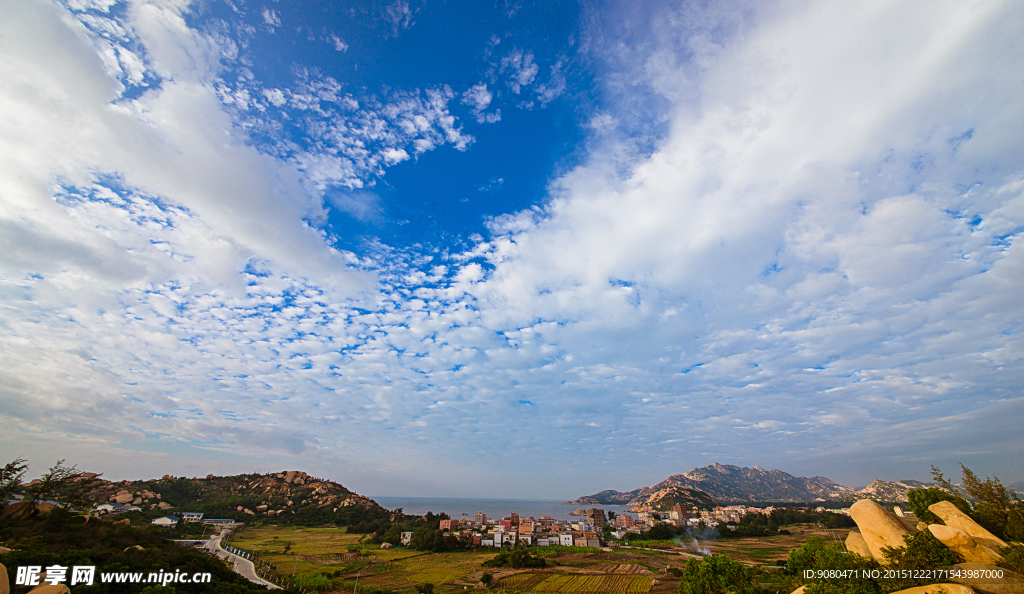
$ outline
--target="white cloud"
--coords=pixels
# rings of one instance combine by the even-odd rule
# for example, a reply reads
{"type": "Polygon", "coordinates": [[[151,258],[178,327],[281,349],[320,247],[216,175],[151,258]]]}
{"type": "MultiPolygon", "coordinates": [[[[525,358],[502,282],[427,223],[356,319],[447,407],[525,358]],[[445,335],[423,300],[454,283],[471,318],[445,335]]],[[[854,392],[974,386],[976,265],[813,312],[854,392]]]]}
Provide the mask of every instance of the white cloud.
{"type": "MultiPolygon", "coordinates": [[[[310,224],[330,206],[368,222],[381,215],[380,199],[362,187],[382,168],[443,144],[466,150],[472,140],[447,110],[456,93],[443,86],[373,97],[347,95],[338,81],[308,72],[286,87],[228,86],[216,74],[237,48],[191,30],[176,8],[134,6],[123,39],[138,39],[141,47],[98,42],[66,24],[57,10],[36,3],[0,23],[7,50],[0,71],[0,299],[4,439],[57,450],[72,447],[98,464],[139,444],[246,471],[253,458],[359,477],[354,487],[420,483],[445,494],[428,472],[439,458],[467,473],[469,494],[482,477],[516,495],[562,496],[525,489],[523,477],[582,468],[597,459],[616,462],[638,486],[686,466],[721,461],[822,473],[823,460],[847,455],[845,481],[869,472],[920,475],[930,464],[980,460],[1001,475],[1024,445],[1011,423],[1020,407],[1024,203],[1019,76],[1005,56],[1020,54],[1019,8],[1009,4],[787,5],[752,13],[740,36],[716,36],[668,17],[649,20],[658,30],[629,69],[607,79],[672,100],[664,139],[649,155],[623,148],[611,131],[633,129],[636,111],[615,104],[592,119],[601,143],[587,163],[555,181],[549,204],[492,220],[492,237],[459,255],[379,247],[361,256],[335,252],[310,224]],[[252,147],[239,130],[274,131],[273,109],[301,122],[310,147],[252,147]],[[119,101],[124,86],[149,76],[164,79],[134,101],[119,101]],[[119,47],[130,49],[145,71],[123,66],[119,47]],[[684,49],[665,40],[674,28],[688,32],[684,49]],[[501,448],[481,448],[501,426],[501,448]],[[515,451],[529,468],[507,463],[506,451],[515,451]],[[388,479],[360,458],[406,478],[388,479]]],[[[531,54],[515,50],[507,65],[509,89],[533,85],[539,69],[531,54]]],[[[459,99],[483,111],[486,86],[459,99]]],[[[576,495],[608,486],[596,477],[576,495]]]]}
{"type": "Polygon", "coordinates": [[[331,35],[331,40],[333,44],[336,51],[344,52],[348,50],[349,46],[341,39],[335,35],[331,35]]]}
{"type": "Polygon", "coordinates": [[[262,16],[264,23],[272,29],[281,26],[281,22],[279,14],[275,10],[267,8],[264,8],[262,12],[262,16]]]}
{"type": "Polygon", "coordinates": [[[505,56],[501,60],[500,68],[501,72],[510,71],[505,84],[516,94],[520,94],[523,88],[532,84],[539,70],[539,66],[534,61],[534,57],[532,52],[525,52],[521,49],[515,48],[505,56]]]}

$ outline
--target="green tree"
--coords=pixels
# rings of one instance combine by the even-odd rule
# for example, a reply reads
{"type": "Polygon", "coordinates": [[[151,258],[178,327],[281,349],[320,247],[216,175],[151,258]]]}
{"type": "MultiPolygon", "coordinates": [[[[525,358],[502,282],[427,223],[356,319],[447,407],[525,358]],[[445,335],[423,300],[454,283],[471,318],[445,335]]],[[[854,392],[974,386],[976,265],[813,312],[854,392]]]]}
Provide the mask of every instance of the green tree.
{"type": "Polygon", "coordinates": [[[10,495],[20,484],[22,479],[28,468],[25,458],[18,458],[13,461],[6,464],[0,471],[0,506],[4,503],[10,495]]]}
{"type": "Polygon", "coordinates": [[[974,501],[974,507],[968,514],[981,525],[999,537],[1010,540],[1024,540],[1024,504],[1015,493],[1004,486],[998,478],[993,477],[982,480],[970,469],[961,464],[961,468],[963,480],[961,488],[951,484],[937,467],[932,466],[933,479],[943,489],[954,494],[974,501]]]}
{"type": "Polygon", "coordinates": [[[480,581],[484,586],[490,586],[494,579],[493,574],[490,572],[485,571],[481,576],[480,581]]]}
{"type": "Polygon", "coordinates": [[[939,523],[940,519],[935,514],[928,510],[929,505],[942,501],[949,501],[964,513],[970,515],[971,511],[970,504],[962,498],[954,494],[939,488],[932,487],[912,490],[908,491],[908,503],[911,510],[917,518],[927,523],[939,523]]]}
{"type": "Polygon", "coordinates": [[[724,555],[712,555],[701,560],[689,559],[682,573],[679,589],[679,594],[751,594],[760,590],[755,584],[751,572],[742,564],[724,555]]]}
{"type": "Polygon", "coordinates": [[[424,583],[416,586],[416,590],[421,594],[433,594],[434,584],[427,582],[429,583],[424,583]]]}
{"type": "Polygon", "coordinates": [[[37,502],[48,499],[56,501],[63,507],[85,511],[90,510],[93,506],[93,502],[87,495],[94,489],[90,479],[86,479],[84,472],[78,471],[75,465],[68,467],[64,466],[64,460],[60,460],[42,476],[40,481],[28,487],[26,499],[37,502]]]}

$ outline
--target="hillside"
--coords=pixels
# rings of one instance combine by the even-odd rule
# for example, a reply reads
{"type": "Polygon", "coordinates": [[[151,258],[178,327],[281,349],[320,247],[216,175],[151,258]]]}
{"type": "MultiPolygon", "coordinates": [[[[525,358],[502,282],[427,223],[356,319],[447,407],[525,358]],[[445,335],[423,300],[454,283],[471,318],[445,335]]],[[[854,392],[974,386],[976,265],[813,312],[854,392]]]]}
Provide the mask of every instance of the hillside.
{"type": "Polygon", "coordinates": [[[694,508],[705,510],[710,510],[719,505],[716,501],[700,490],[686,489],[673,486],[669,486],[649,494],[635,498],[630,504],[634,506],[630,511],[649,511],[654,512],[671,510],[675,505],[680,504],[685,508],[694,508]]]}
{"type": "Polygon", "coordinates": [[[906,501],[908,491],[928,485],[919,481],[907,480],[892,482],[876,480],[870,485],[860,490],[840,485],[825,477],[797,477],[778,470],[767,471],[757,466],[751,468],[720,464],[716,463],[702,468],[695,468],[689,472],[673,475],[654,485],[625,492],[607,490],[569,502],[575,505],[644,505],[656,494],[669,489],[679,489],[700,492],[712,499],[725,503],[734,503],[752,501],[797,501],[804,502],[869,498],[890,501],[906,501]]]}
{"type": "Polygon", "coordinates": [[[166,476],[153,480],[112,482],[93,479],[95,487],[89,496],[98,503],[131,504],[142,508],[146,515],[188,512],[203,512],[207,517],[228,518],[249,522],[262,519],[272,519],[278,523],[294,524],[327,523],[349,525],[390,516],[389,512],[367,497],[354,493],[338,483],[314,477],[300,471],[286,471],[268,474],[247,474],[231,476],[208,475],[204,478],[185,478],[166,476]]]}

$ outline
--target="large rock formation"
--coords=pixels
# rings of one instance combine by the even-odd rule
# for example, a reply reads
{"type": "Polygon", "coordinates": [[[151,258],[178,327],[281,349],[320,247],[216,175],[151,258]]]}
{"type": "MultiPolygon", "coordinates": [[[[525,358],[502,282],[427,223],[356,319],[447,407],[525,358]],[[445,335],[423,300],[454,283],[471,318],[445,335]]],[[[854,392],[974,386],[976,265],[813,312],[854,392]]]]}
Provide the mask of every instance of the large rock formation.
{"type": "Polygon", "coordinates": [[[881,551],[885,547],[899,548],[905,545],[903,537],[910,533],[896,517],[885,510],[882,506],[870,499],[863,499],[856,502],[850,509],[850,515],[857,524],[861,534],[873,558],[880,562],[884,562],[885,558],[881,551]]]}
{"type": "Polygon", "coordinates": [[[853,553],[869,558],[873,557],[872,553],[863,537],[859,532],[851,531],[846,540],[845,543],[847,550],[853,553]]]}
{"type": "Polygon", "coordinates": [[[931,505],[928,509],[942,520],[944,524],[962,530],[982,544],[994,550],[1008,545],[1006,543],[978,524],[949,501],[941,501],[931,505]]]}
{"type": "Polygon", "coordinates": [[[1024,576],[1008,569],[1004,569],[994,565],[982,564],[962,563],[954,567],[965,570],[969,573],[968,577],[954,578],[951,581],[970,587],[980,594],[1021,594],[1024,590],[1024,576]],[[971,577],[969,572],[988,572],[980,574],[984,577],[971,577]],[[1002,577],[989,577],[993,575],[1002,575],[1002,577]]]}
{"type": "Polygon", "coordinates": [[[933,524],[927,528],[936,538],[949,548],[963,556],[966,563],[996,564],[1004,559],[998,552],[979,542],[965,531],[952,526],[933,524]]]}
{"type": "Polygon", "coordinates": [[[9,579],[7,573],[6,567],[2,564],[0,564],[0,594],[10,594],[10,586],[9,579]]]}
{"type": "Polygon", "coordinates": [[[906,589],[895,592],[892,594],[976,594],[974,590],[969,587],[960,584],[950,583],[944,584],[934,584],[906,589]]]}
{"type": "Polygon", "coordinates": [[[51,585],[50,583],[45,585],[41,585],[29,591],[28,594],[70,594],[69,588],[63,584],[51,585]]]}

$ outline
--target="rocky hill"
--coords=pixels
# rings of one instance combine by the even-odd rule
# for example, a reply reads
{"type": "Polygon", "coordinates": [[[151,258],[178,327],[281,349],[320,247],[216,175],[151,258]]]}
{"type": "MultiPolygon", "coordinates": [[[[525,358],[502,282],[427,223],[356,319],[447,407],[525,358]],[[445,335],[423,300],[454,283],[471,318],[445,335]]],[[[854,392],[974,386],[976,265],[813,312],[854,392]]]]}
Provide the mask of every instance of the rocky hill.
{"type": "Polygon", "coordinates": [[[673,475],[658,484],[625,492],[607,490],[569,502],[575,505],[583,504],[626,505],[640,506],[647,505],[652,496],[667,489],[679,489],[703,493],[711,499],[726,503],[753,501],[798,501],[805,502],[869,498],[890,501],[907,501],[907,491],[929,485],[918,481],[910,480],[891,482],[876,480],[869,486],[859,490],[840,485],[825,477],[797,477],[778,470],[766,470],[757,466],[750,468],[715,463],[702,468],[696,468],[686,473],[673,475]]]}
{"type": "Polygon", "coordinates": [[[871,484],[856,492],[857,498],[866,498],[883,501],[907,501],[907,494],[910,490],[930,487],[932,484],[910,479],[906,479],[898,481],[883,481],[876,478],[871,484]]]}
{"type": "Polygon", "coordinates": [[[113,482],[92,478],[95,487],[89,496],[98,503],[115,503],[136,505],[146,511],[170,513],[179,512],[203,512],[208,517],[230,518],[245,521],[268,518],[287,523],[303,523],[316,522],[349,524],[366,517],[386,516],[388,512],[371,499],[353,492],[336,482],[314,477],[300,471],[285,471],[276,473],[184,478],[166,475],[160,479],[153,480],[113,482]]]}

